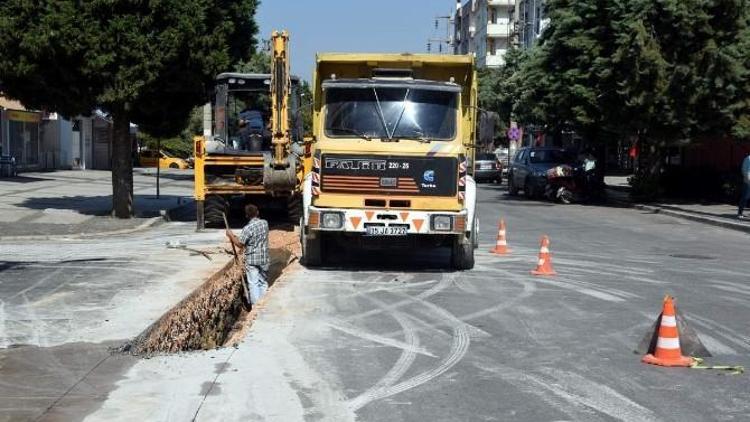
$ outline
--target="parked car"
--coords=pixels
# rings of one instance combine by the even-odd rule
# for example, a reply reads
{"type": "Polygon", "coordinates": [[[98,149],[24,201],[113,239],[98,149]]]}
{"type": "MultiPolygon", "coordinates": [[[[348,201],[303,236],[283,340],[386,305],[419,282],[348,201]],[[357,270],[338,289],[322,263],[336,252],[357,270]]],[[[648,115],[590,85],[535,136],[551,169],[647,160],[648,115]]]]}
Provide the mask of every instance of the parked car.
{"type": "Polygon", "coordinates": [[[158,162],[159,168],[186,169],[190,167],[190,166],[187,160],[177,157],[172,156],[164,151],[148,150],[141,150],[139,154],[139,162],[142,167],[156,167],[158,162]]]}
{"type": "Polygon", "coordinates": [[[477,182],[485,181],[499,183],[502,181],[502,165],[494,154],[490,153],[478,153],[476,156],[476,160],[474,166],[475,174],[474,172],[474,177],[477,182]]]}
{"type": "Polygon", "coordinates": [[[509,152],[508,148],[500,148],[494,152],[502,168],[502,177],[507,178],[508,171],[509,167],[509,152]]]}
{"type": "Polygon", "coordinates": [[[510,195],[517,195],[519,190],[523,190],[525,195],[530,198],[538,197],[545,193],[547,182],[547,170],[563,164],[574,165],[576,162],[576,156],[562,148],[554,147],[526,147],[518,150],[512,161],[508,176],[508,190],[510,195]]]}

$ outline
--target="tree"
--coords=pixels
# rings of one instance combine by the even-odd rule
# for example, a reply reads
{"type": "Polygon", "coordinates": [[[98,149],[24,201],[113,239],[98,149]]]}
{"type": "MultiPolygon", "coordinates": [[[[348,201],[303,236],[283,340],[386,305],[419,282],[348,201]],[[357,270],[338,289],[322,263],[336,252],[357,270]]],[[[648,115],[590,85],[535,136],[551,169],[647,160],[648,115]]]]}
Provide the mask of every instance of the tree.
{"type": "Polygon", "coordinates": [[[253,18],[257,5],[257,0],[166,0],[143,2],[124,0],[6,0],[0,4],[0,85],[3,92],[30,107],[57,111],[66,116],[86,114],[99,107],[112,114],[114,134],[112,160],[113,214],[125,219],[133,215],[132,147],[129,136],[129,123],[133,122],[153,136],[165,137],[174,135],[184,128],[189,115],[195,106],[204,102],[207,90],[217,72],[230,68],[253,51],[257,29],[253,18]]]}
{"type": "Polygon", "coordinates": [[[520,94],[518,78],[514,78],[526,58],[526,54],[522,50],[512,47],[505,53],[503,66],[495,68],[484,67],[478,71],[478,99],[479,107],[485,110],[496,113],[499,118],[499,124],[495,129],[503,138],[507,132],[509,123],[513,118],[514,105],[518,100],[520,94]]]}
{"type": "Polygon", "coordinates": [[[718,135],[748,133],[748,8],[745,0],[549,0],[548,11],[551,23],[520,73],[523,80],[522,93],[515,109],[527,121],[544,123],[555,129],[570,127],[585,135],[591,141],[598,141],[603,130],[625,137],[636,136],[642,143],[641,152],[653,152],[649,174],[656,178],[660,171],[660,155],[665,146],[707,133],[718,135]]]}

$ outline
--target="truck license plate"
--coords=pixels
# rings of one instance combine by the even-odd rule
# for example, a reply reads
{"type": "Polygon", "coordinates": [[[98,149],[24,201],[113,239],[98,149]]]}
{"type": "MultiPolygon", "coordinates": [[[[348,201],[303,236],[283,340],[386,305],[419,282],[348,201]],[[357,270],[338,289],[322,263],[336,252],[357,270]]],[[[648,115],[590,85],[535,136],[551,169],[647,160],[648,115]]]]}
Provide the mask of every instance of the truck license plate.
{"type": "Polygon", "coordinates": [[[366,228],[366,236],[407,236],[407,227],[393,227],[375,226],[371,226],[366,228]]]}

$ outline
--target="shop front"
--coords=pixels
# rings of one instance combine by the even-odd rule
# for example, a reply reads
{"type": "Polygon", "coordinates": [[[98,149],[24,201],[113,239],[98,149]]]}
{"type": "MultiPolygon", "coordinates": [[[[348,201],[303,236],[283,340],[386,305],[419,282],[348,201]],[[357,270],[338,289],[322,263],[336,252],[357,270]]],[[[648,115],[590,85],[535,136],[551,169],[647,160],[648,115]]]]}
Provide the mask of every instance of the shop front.
{"type": "Polygon", "coordinates": [[[23,170],[38,169],[40,165],[40,130],[42,119],[41,113],[15,110],[2,110],[2,154],[14,156],[19,170],[23,170]]]}

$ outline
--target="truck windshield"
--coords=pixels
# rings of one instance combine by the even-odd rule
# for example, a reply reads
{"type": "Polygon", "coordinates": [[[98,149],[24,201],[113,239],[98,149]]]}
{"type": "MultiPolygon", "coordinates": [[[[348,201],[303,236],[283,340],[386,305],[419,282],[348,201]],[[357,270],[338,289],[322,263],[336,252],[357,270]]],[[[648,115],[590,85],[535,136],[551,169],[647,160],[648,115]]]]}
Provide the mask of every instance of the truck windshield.
{"type": "Polygon", "coordinates": [[[365,138],[398,139],[415,139],[424,141],[441,140],[452,140],[456,135],[457,105],[457,93],[423,89],[401,88],[331,88],[326,91],[326,115],[325,132],[327,137],[351,137],[353,133],[365,138]]]}

